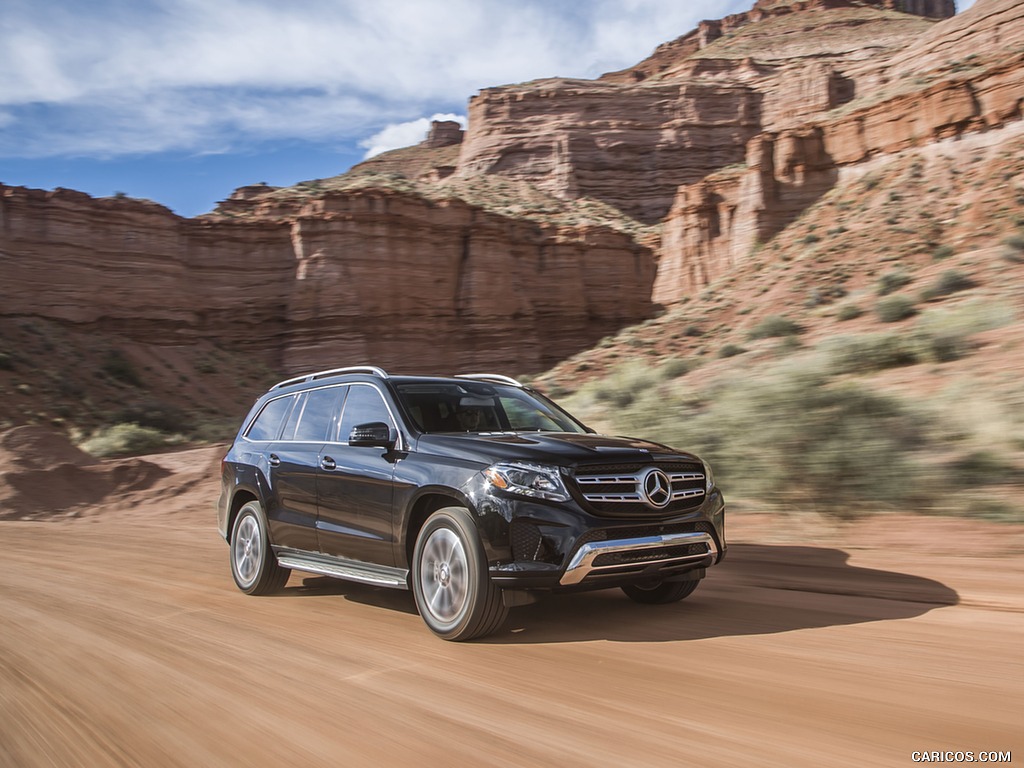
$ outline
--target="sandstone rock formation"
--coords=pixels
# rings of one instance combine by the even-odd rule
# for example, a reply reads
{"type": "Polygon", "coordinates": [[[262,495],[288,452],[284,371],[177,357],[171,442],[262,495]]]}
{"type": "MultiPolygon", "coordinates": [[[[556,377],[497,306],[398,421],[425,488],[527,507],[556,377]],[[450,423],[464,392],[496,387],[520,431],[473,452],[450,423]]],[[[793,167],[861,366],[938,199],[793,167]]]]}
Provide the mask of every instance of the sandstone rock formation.
{"type": "Polygon", "coordinates": [[[155,204],[125,199],[95,200],[81,193],[0,187],[0,315],[45,318],[154,345],[182,344],[204,339],[252,351],[269,365],[288,372],[365,359],[404,370],[458,370],[482,366],[537,371],[628,323],[648,317],[655,265],[652,252],[621,233],[600,226],[567,227],[507,219],[458,201],[438,204],[413,195],[384,190],[331,194],[274,211],[278,215],[238,215],[260,197],[242,189],[228,204],[233,215],[186,220],[155,204]]]}

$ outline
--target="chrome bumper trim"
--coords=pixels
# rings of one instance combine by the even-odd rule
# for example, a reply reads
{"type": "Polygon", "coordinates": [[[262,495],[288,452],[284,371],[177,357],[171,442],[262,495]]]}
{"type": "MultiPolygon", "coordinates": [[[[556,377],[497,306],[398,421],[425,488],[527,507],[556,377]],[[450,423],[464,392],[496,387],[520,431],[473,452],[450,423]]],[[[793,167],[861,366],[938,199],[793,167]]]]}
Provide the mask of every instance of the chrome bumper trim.
{"type": "Polygon", "coordinates": [[[712,554],[717,561],[718,549],[712,536],[703,532],[690,532],[629,539],[622,539],[592,542],[579,547],[559,581],[561,585],[571,585],[581,583],[589,574],[622,568],[628,564],[616,564],[596,567],[593,562],[601,555],[620,552],[654,551],[675,546],[693,544],[705,544],[708,550],[704,553],[678,556],[641,562],[634,564],[639,566],[672,564],[703,560],[712,554]]]}

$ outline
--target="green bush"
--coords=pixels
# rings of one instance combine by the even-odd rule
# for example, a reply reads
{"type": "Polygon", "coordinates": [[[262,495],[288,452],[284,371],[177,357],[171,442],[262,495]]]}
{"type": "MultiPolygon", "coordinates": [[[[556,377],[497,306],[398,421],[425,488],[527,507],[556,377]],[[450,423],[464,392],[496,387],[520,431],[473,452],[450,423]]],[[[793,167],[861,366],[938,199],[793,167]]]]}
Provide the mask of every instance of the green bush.
{"type": "Polygon", "coordinates": [[[885,333],[833,337],[821,345],[827,356],[829,372],[836,375],[875,372],[891,368],[911,365],[921,362],[917,346],[909,336],[885,333]]]}
{"type": "Polygon", "coordinates": [[[598,401],[610,404],[618,408],[628,407],[642,392],[655,386],[661,378],[655,370],[645,364],[637,363],[628,363],[618,367],[608,376],[594,384],[593,395],[598,401]]]}
{"type": "Polygon", "coordinates": [[[883,274],[879,279],[877,290],[878,295],[888,295],[908,284],[913,278],[901,271],[897,270],[883,274]]]}
{"type": "Polygon", "coordinates": [[[753,329],[748,334],[748,338],[752,340],[793,335],[798,334],[802,332],[802,328],[791,320],[782,316],[774,315],[765,318],[753,329]]]}
{"type": "Polygon", "coordinates": [[[158,430],[131,423],[123,423],[98,429],[87,439],[80,444],[81,449],[97,458],[142,454],[155,452],[182,441],[180,437],[168,435],[158,430]]]}
{"type": "Polygon", "coordinates": [[[949,258],[955,254],[955,248],[952,246],[947,244],[939,246],[933,253],[932,257],[934,261],[944,260],[949,258]]]}
{"type": "Polygon", "coordinates": [[[975,287],[976,283],[965,273],[955,270],[947,270],[936,281],[922,292],[922,299],[926,301],[931,300],[975,287]]]}
{"type": "Polygon", "coordinates": [[[686,359],[680,358],[669,358],[663,362],[658,371],[659,375],[665,379],[673,379],[684,375],[690,371],[690,363],[686,359]]]}
{"type": "Polygon", "coordinates": [[[863,309],[857,305],[852,303],[850,304],[846,304],[839,308],[837,315],[837,319],[841,321],[848,321],[860,317],[863,313],[863,309]]]}
{"type": "Polygon", "coordinates": [[[123,354],[120,350],[112,350],[106,356],[101,366],[101,371],[114,379],[123,383],[133,386],[141,386],[141,381],[137,372],[132,364],[123,354]]]}
{"type": "Polygon", "coordinates": [[[169,433],[187,431],[191,426],[191,420],[180,407],[160,401],[151,400],[128,406],[119,411],[114,418],[118,423],[131,423],[169,433]]]}
{"type": "Polygon", "coordinates": [[[886,323],[895,322],[911,317],[917,313],[914,302],[911,298],[901,295],[893,295],[879,300],[876,306],[875,311],[877,316],[881,321],[886,323]]]}
{"type": "MultiPolygon", "coordinates": [[[[641,433],[680,447],[692,448],[714,465],[720,483],[727,493],[778,504],[791,509],[812,510],[841,517],[853,516],[869,506],[900,504],[925,491],[914,457],[925,439],[927,422],[896,400],[851,384],[831,385],[823,375],[797,369],[758,379],[754,386],[748,378],[727,383],[704,410],[664,400],[658,405],[659,422],[641,433]]],[[[634,411],[628,411],[621,426],[627,434],[636,422],[634,411]]]]}
{"type": "Polygon", "coordinates": [[[739,355],[745,353],[746,349],[738,345],[729,343],[721,348],[718,354],[719,358],[727,358],[739,355]]]}

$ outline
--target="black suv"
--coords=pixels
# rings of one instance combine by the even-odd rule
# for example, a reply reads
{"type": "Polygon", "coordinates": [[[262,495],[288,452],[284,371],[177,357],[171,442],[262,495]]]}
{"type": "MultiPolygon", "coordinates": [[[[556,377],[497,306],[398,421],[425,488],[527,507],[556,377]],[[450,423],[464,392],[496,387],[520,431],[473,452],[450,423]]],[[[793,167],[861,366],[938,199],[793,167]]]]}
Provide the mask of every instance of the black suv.
{"type": "Polygon", "coordinates": [[[217,528],[230,545],[230,565],[235,582],[246,594],[264,594],[283,588],[291,569],[413,591],[420,614],[432,632],[448,640],[464,640],[494,632],[505,619],[509,607],[532,602],[538,593],[619,587],[639,603],[671,603],[690,595],[711,566],[725,556],[724,501],[708,466],[694,455],[642,440],[598,435],[541,394],[506,376],[471,373],[452,377],[393,376],[374,366],[360,366],[324,371],[280,382],[255,403],[223,462],[217,528]]]}

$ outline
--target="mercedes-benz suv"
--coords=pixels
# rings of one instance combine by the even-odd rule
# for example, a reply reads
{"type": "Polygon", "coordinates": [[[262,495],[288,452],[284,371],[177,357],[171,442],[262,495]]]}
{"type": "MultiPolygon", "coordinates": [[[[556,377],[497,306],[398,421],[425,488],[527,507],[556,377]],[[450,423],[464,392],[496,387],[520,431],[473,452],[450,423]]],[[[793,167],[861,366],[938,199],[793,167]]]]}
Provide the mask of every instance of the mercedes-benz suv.
{"type": "Polygon", "coordinates": [[[256,596],[281,589],[292,569],[412,591],[421,617],[435,634],[449,640],[464,640],[492,633],[504,622],[509,608],[531,602],[541,593],[617,587],[638,603],[672,603],[689,595],[726,552],[723,498],[706,463],[694,455],[645,440],[598,435],[540,393],[502,375],[396,376],[369,365],[317,372],[280,382],[255,402],[223,462],[217,527],[230,546],[230,570],[239,589],[256,596]]]}

